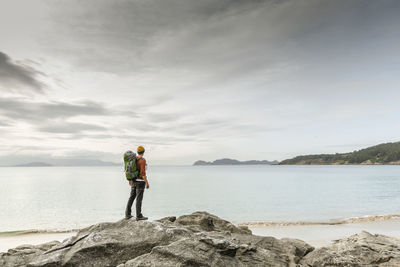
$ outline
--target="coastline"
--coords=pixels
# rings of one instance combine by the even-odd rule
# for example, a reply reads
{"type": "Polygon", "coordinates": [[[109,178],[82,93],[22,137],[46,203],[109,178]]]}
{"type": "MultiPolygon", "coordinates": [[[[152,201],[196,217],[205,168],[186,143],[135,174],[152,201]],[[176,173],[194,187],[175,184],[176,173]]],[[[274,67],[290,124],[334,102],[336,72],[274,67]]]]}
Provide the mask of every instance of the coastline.
{"type": "Polygon", "coordinates": [[[278,239],[285,238],[294,238],[302,240],[317,248],[330,245],[333,241],[366,231],[375,234],[380,234],[396,238],[400,238],[400,218],[396,217],[392,217],[387,219],[382,219],[368,220],[367,218],[353,221],[333,223],[327,223],[283,224],[252,224],[248,225],[249,229],[253,232],[254,235],[267,236],[272,236],[278,239]]]}
{"type": "MultiPolygon", "coordinates": [[[[293,238],[302,240],[316,247],[317,248],[330,245],[335,240],[347,237],[365,231],[375,234],[380,234],[393,237],[400,238],[400,214],[394,214],[390,215],[364,216],[329,222],[256,222],[238,223],[237,226],[246,226],[252,231],[254,235],[265,236],[271,236],[278,239],[285,238],[293,238]]],[[[60,242],[76,234],[78,229],[64,231],[29,230],[25,231],[13,231],[0,233],[0,253],[5,252],[9,249],[28,244],[32,245],[36,245],[56,240],[60,242]]]]}
{"type": "Polygon", "coordinates": [[[400,214],[389,214],[385,215],[366,215],[358,217],[351,217],[344,219],[333,219],[329,221],[313,222],[315,221],[296,221],[290,222],[292,221],[286,222],[262,221],[246,222],[240,223],[237,225],[241,225],[250,227],[263,226],[267,227],[272,226],[285,226],[308,225],[338,225],[343,224],[360,223],[365,222],[382,221],[396,219],[400,219],[400,214]]]}
{"type": "Polygon", "coordinates": [[[54,232],[48,231],[15,231],[11,232],[6,232],[0,233],[0,253],[6,252],[10,249],[20,246],[29,244],[30,245],[38,245],[43,243],[50,242],[55,240],[60,242],[70,237],[75,235],[78,231],[52,231],[54,232]]]}

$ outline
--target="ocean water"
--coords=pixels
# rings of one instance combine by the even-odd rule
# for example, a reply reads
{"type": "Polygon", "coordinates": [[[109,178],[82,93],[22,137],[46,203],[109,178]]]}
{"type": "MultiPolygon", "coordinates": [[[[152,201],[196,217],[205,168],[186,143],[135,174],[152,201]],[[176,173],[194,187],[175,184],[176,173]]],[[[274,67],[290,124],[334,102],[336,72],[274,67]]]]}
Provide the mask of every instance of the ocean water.
{"type": "MultiPolygon", "coordinates": [[[[259,221],[276,222],[327,222],[346,218],[400,213],[400,166],[153,166],[148,167],[150,189],[145,191],[143,203],[143,213],[151,219],[156,219],[166,216],[188,214],[198,210],[211,212],[225,219],[238,223],[259,221]]],[[[0,172],[0,232],[37,229],[42,230],[65,230],[81,228],[99,222],[119,220],[124,217],[124,210],[131,189],[124,177],[122,167],[1,167],[0,172]]]]}

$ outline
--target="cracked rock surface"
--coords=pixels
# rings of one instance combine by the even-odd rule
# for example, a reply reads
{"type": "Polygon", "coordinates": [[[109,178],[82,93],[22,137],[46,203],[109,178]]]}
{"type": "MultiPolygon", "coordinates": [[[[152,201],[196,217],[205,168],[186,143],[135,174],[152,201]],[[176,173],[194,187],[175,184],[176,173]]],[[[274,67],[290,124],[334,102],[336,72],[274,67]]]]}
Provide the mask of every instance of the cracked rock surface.
{"type": "Polygon", "coordinates": [[[373,235],[364,231],[359,234],[356,234],[344,239],[337,240],[330,246],[317,249],[313,251],[301,260],[302,266],[320,266],[324,267],[333,266],[362,266],[393,267],[400,266],[400,239],[390,237],[382,235],[373,235]]]}
{"type": "Polygon", "coordinates": [[[264,237],[252,235],[250,230],[246,227],[238,227],[227,221],[206,212],[197,212],[179,217],[167,217],[153,222],[129,220],[122,220],[112,223],[101,223],[82,229],[74,236],[60,243],[56,241],[36,246],[28,245],[20,246],[5,253],[0,253],[0,266],[116,266],[120,267],[143,266],[287,266],[299,267],[304,266],[400,266],[400,240],[380,235],[372,235],[365,232],[337,241],[329,247],[315,249],[304,241],[289,238],[277,239],[273,237],[264,237]]]}

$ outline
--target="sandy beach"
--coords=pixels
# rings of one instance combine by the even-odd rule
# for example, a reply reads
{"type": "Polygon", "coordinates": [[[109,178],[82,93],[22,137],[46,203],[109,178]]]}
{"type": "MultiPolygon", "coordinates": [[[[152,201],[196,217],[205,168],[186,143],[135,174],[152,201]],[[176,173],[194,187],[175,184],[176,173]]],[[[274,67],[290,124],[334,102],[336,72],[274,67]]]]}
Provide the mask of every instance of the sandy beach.
{"type": "Polygon", "coordinates": [[[7,252],[8,249],[14,248],[18,246],[27,244],[34,245],[49,242],[55,240],[60,241],[60,242],[67,238],[76,234],[76,232],[50,232],[48,233],[26,233],[8,234],[4,234],[0,235],[0,252],[7,252]]]}
{"type": "Polygon", "coordinates": [[[328,225],[326,224],[298,225],[270,225],[272,226],[264,225],[259,225],[249,226],[249,227],[255,235],[268,236],[272,236],[279,239],[287,237],[300,239],[316,247],[320,247],[329,245],[334,240],[342,238],[365,231],[369,232],[372,234],[381,234],[398,238],[400,238],[400,221],[399,217],[394,219],[389,219],[348,223],[328,225]]]}

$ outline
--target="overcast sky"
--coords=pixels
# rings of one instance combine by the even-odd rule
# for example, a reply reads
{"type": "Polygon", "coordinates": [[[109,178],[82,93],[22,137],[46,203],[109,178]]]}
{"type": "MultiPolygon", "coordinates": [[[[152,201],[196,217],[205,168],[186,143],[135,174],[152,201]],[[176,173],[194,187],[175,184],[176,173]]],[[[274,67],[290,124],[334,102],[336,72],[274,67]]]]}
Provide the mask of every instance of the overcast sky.
{"type": "Polygon", "coordinates": [[[150,164],[190,164],[199,159],[208,160],[227,157],[243,160],[256,159],[280,160],[301,154],[347,152],[383,142],[400,141],[400,1],[298,0],[267,1],[199,0],[118,1],[102,0],[74,1],[2,0],[0,7],[0,165],[14,164],[51,158],[88,158],[119,162],[124,151],[143,144],[150,164]]]}

